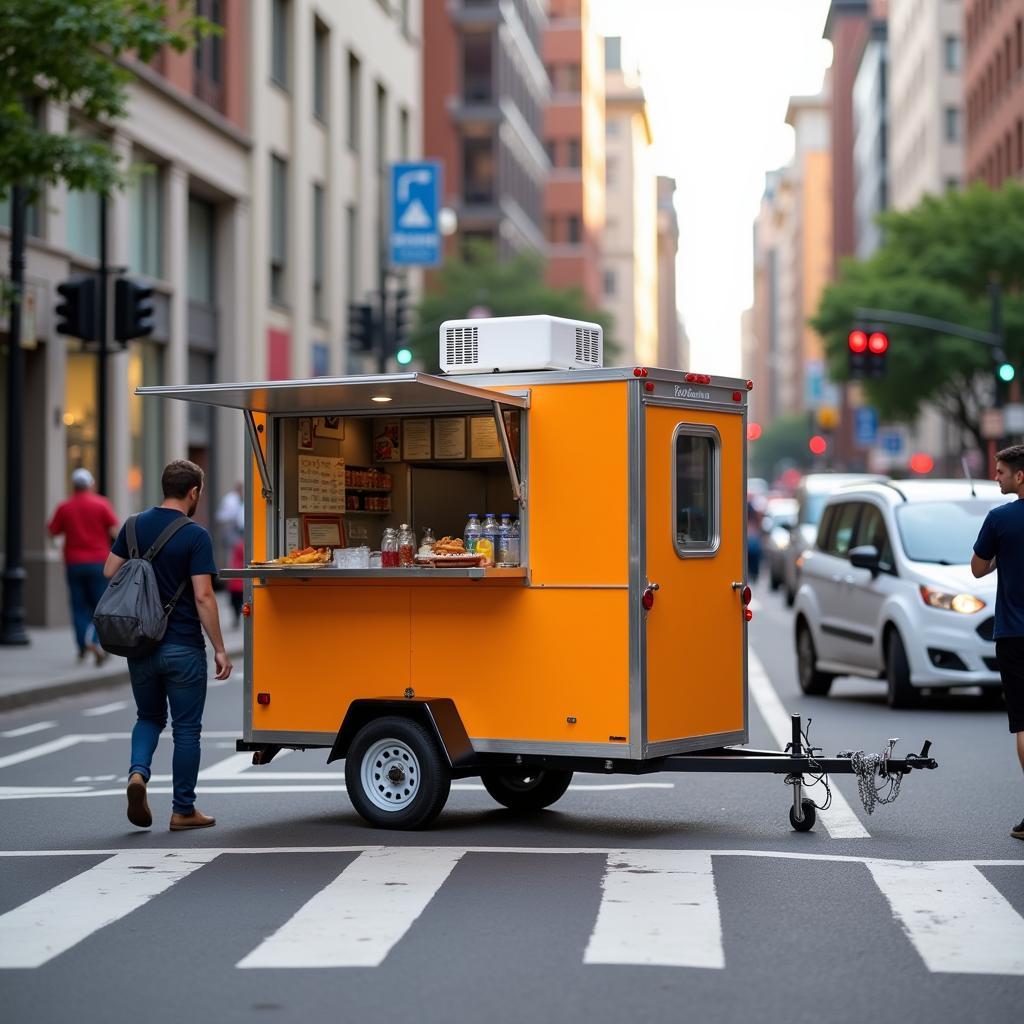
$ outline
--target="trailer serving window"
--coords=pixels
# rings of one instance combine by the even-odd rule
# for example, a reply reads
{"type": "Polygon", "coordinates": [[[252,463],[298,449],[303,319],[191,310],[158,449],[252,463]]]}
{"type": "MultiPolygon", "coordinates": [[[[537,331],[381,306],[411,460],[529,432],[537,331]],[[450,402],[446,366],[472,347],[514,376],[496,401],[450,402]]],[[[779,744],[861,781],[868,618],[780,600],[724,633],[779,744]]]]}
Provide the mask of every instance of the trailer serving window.
{"type": "Polygon", "coordinates": [[[714,556],[720,545],[721,439],[717,430],[709,425],[680,423],[672,435],[672,522],[674,547],[679,558],[714,556]]]}

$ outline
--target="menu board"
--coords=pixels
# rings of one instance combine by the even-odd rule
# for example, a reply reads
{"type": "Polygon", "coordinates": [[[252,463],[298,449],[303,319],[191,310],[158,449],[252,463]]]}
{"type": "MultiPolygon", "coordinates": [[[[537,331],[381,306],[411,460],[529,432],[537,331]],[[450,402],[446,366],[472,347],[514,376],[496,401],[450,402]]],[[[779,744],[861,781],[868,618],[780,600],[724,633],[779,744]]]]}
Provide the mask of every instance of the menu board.
{"type": "Polygon", "coordinates": [[[428,418],[423,419],[407,419],[403,421],[402,436],[402,458],[406,461],[427,460],[431,458],[432,449],[431,445],[432,421],[428,418]]]}
{"type": "Polygon", "coordinates": [[[343,513],[345,506],[345,463],[343,458],[314,456],[298,456],[298,512],[303,513],[343,513]]]}
{"type": "Polygon", "coordinates": [[[435,418],[434,423],[434,458],[439,459],[464,459],[466,455],[466,428],[465,417],[455,417],[435,418]]]}
{"type": "Polygon", "coordinates": [[[470,458],[478,459],[503,458],[503,453],[498,436],[494,418],[490,416],[470,417],[470,458]]]}

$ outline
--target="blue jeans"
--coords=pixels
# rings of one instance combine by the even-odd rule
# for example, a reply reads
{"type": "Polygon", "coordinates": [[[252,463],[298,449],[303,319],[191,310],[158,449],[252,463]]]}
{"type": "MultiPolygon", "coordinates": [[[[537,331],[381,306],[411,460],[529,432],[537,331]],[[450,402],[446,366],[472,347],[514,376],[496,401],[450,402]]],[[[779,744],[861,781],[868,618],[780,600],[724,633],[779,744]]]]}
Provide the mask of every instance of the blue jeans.
{"type": "Polygon", "coordinates": [[[170,707],[174,748],[172,763],[174,812],[189,815],[194,810],[196,785],[200,761],[200,734],[207,689],[207,665],[205,648],[164,643],[150,656],[127,659],[137,710],[137,721],[132,732],[130,773],[140,773],[148,783],[152,759],[170,707]]]}
{"type": "Polygon", "coordinates": [[[96,643],[96,636],[92,621],[96,606],[108,583],[103,574],[103,563],[82,563],[66,565],[66,575],[69,591],[72,618],[76,641],[80,653],[84,653],[88,645],[96,643]]]}

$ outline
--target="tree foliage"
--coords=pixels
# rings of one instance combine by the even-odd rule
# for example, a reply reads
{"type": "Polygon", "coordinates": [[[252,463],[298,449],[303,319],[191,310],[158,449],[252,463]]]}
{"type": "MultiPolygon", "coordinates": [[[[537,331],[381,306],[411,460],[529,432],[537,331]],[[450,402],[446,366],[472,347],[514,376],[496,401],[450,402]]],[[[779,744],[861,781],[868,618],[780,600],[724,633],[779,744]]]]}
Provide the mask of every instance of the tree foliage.
{"type": "Polygon", "coordinates": [[[118,64],[118,58],[130,54],[147,63],[166,45],[182,53],[200,36],[217,28],[194,14],[194,0],[178,0],[173,6],[163,0],[0,0],[0,195],[5,195],[12,185],[23,185],[32,196],[45,185],[64,181],[73,190],[109,191],[125,182],[112,149],[104,140],[69,133],[50,134],[34,114],[38,101],[65,103],[79,110],[90,121],[103,124],[125,117],[130,72],[118,64]]]}
{"type": "MultiPolygon", "coordinates": [[[[937,318],[984,331],[990,330],[990,281],[1001,285],[1006,356],[1019,368],[1024,354],[1024,186],[1009,181],[997,192],[977,183],[965,191],[927,198],[910,211],[884,213],[880,218],[885,242],[868,260],[844,262],[839,280],[825,289],[812,324],[824,337],[830,376],[836,380],[847,379],[847,335],[856,324],[855,311],[858,307],[900,311],[937,318]]],[[[983,344],[921,328],[887,325],[890,341],[885,378],[864,382],[868,398],[886,420],[911,422],[925,404],[933,404],[971,433],[981,448],[980,411],[991,404],[994,384],[993,351],[983,344]]]]}
{"type": "Polygon", "coordinates": [[[437,368],[439,327],[444,320],[465,318],[473,307],[485,307],[493,317],[542,314],[600,323],[604,330],[605,365],[611,365],[619,349],[610,337],[611,319],[609,313],[590,307],[581,289],[553,289],[544,282],[544,260],[537,254],[521,254],[506,262],[499,262],[493,246],[477,243],[469,247],[466,258],[449,259],[438,275],[435,287],[425,295],[417,310],[416,325],[410,344],[415,356],[428,368],[437,368]]]}

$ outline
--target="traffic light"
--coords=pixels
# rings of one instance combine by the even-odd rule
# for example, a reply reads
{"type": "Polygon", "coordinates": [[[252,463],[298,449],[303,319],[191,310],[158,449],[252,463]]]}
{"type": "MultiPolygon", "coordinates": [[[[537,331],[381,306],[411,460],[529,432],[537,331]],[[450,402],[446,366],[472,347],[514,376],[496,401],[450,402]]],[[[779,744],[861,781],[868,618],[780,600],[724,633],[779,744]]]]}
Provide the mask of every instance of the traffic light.
{"type": "Polygon", "coordinates": [[[401,347],[407,338],[409,325],[411,317],[408,303],[409,291],[403,288],[395,292],[394,328],[393,339],[396,346],[401,347]]]}
{"type": "Polygon", "coordinates": [[[828,448],[828,444],[825,438],[820,435],[813,435],[808,442],[808,447],[813,454],[817,456],[824,455],[828,448]]]}
{"type": "Polygon", "coordinates": [[[1015,377],[1015,369],[1013,365],[1004,359],[997,365],[997,375],[1000,381],[1004,383],[1009,383],[1013,381],[1015,377]]]}
{"type": "Polygon", "coordinates": [[[887,351],[889,347],[889,336],[883,331],[866,332],[857,328],[848,334],[848,357],[849,375],[851,379],[866,378],[880,378],[885,376],[887,351]]]}
{"type": "Polygon", "coordinates": [[[372,352],[374,345],[374,319],[372,306],[368,304],[362,304],[350,303],[348,307],[348,340],[350,348],[355,351],[364,352],[372,352]]]}
{"type": "Polygon", "coordinates": [[[114,308],[114,338],[118,341],[125,342],[151,334],[154,328],[154,309],[152,298],[154,291],[152,286],[131,278],[118,278],[115,283],[114,308]]]}
{"type": "Polygon", "coordinates": [[[59,333],[78,338],[84,341],[96,340],[96,282],[93,276],[79,276],[57,285],[57,291],[64,299],[55,307],[58,320],[56,329],[59,333]]]}

